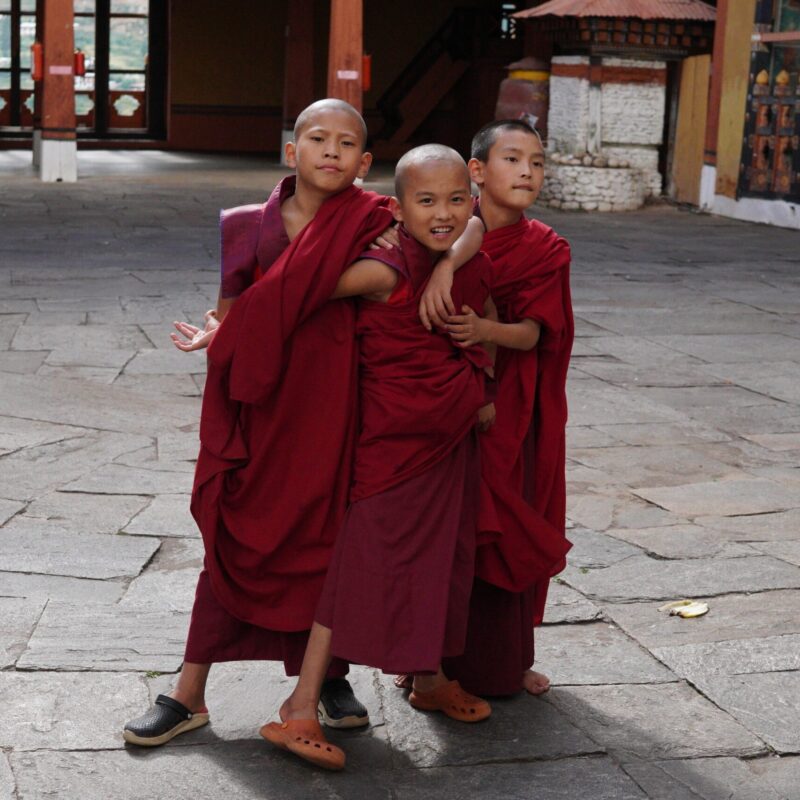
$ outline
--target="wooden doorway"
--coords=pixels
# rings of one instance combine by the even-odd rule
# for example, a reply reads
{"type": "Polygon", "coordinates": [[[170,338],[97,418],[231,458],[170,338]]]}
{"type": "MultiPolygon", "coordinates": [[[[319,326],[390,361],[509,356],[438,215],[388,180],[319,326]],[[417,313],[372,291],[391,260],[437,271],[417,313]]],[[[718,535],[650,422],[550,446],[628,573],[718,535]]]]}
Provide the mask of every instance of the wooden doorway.
{"type": "Polygon", "coordinates": [[[678,202],[699,205],[701,176],[703,162],[710,74],[711,56],[707,54],[685,58],[681,64],[681,72],[675,141],[670,180],[670,195],[678,202]]]}

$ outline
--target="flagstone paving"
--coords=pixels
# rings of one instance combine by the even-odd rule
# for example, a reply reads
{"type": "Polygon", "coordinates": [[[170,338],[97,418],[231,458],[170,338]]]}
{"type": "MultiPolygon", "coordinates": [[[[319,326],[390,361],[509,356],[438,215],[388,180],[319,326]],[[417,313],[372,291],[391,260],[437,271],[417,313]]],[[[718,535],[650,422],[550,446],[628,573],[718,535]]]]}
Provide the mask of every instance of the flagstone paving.
{"type": "MultiPolygon", "coordinates": [[[[491,720],[469,727],[413,711],[388,678],[363,668],[352,671],[357,692],[369,706],[373,726],[365,732],[332,734],[351,756],[344,775],[320,773],[265,745],[256,732],[291,686],[278,664],[222,664],[212,670],[208,694],[213,724],[151,753],[124,746],[120,727],[170,685],[180,664],[202,547],[188,509],[205,365],[203,354],[179,354],[167,338],[173,319],[201,320],[218,289],[218,208],[262,200],[284,171],[261,159],[158,153],[82,153],[79,183],[44,185],[33,178],[22,153],[0,153],[0,708],[0,800],[147,800],[169,797],[287,800],[310,797],[409,800],[473,797],[530,800],[800,800],[800,238],[796,232],[687,213],[663,205],[617,216],[534,211],[572,242],[576,343],[569,382],[568,497],[572,559],[554,584],[538,645],[539,664],[553,679],[549,695],[497,700],[491,720]],[[663,603],[687,596],[708,601],[709,615],[687,621],[658,610],[663,603]]],[[[386,169],[367,188],[390,191],[386,169]]]]}

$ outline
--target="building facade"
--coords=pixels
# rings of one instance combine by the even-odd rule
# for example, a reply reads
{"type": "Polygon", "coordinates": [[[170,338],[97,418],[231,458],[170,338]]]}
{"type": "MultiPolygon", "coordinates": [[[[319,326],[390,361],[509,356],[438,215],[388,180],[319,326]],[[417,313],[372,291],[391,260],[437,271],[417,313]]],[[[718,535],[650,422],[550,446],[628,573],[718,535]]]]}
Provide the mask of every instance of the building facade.
{"type": "Polygon", "coordinates": [[[719,0],[708,105],[705,150],[698,206],[711,212],[740,219],[800,229],[800,0],[719,0]]]}

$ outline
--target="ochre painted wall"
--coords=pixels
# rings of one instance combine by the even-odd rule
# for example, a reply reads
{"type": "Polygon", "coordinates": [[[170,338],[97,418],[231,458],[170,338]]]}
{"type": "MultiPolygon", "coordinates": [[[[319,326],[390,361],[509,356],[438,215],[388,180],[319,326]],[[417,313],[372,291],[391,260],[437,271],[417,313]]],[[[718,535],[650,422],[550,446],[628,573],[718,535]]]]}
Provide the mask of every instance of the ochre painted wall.
{"type": "Polygon", "coordinates": [[[728,3],[724,43],[724,60],[722,66],[722,89],[717,146],[717,168],[716,193],[735,199],[740,167],[745,116],[745,109],[749,78],[751,38],[754,27],[756,0],[736,0],[728,3]]]}
{"type": "Polygon", "coordinates": [[[672,170],[671,196],[679,202],[700,205],[700,187],[708,106],[710,65],[712,56],[704,54],[684,59],[681,64],[681,78],[672,170]]]}

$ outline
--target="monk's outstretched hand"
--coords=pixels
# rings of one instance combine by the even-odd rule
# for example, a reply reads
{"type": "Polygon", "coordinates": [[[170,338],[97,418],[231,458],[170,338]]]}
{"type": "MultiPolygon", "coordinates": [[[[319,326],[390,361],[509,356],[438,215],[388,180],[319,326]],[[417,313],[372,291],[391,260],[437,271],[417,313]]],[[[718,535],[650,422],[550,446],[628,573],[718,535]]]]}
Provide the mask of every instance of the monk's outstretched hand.
{"type": "Polygon", "coordinates": [[[220,323],[216,316],[216,312],[212,310],[205,313],[206,326],[202,329],[185,322],[174,322],[174,326],[180,335],[173,333],[169,334],[174,345],[179,349],[185,352],[206,348],[212,340],[220,323]]]}
{"type": "Polygon", "coordinates": [[[453,340],[461,347],[468,347],[488,341],[487,325],[490,321],[477,315],[471,307],[464,304],[461,315],[452,314],[447,317],[446,328],[453,340]]]}
{"type": "Polygon", "coordinates": [[[431,331],[435,326],[446,330],[448,316],[455,315],[456,310],[451,297],[454,271],[452,265],[443,263],[435,268],[429,280],[420,302],[419,311],[421,322],[427,330],[431,331]]]}

